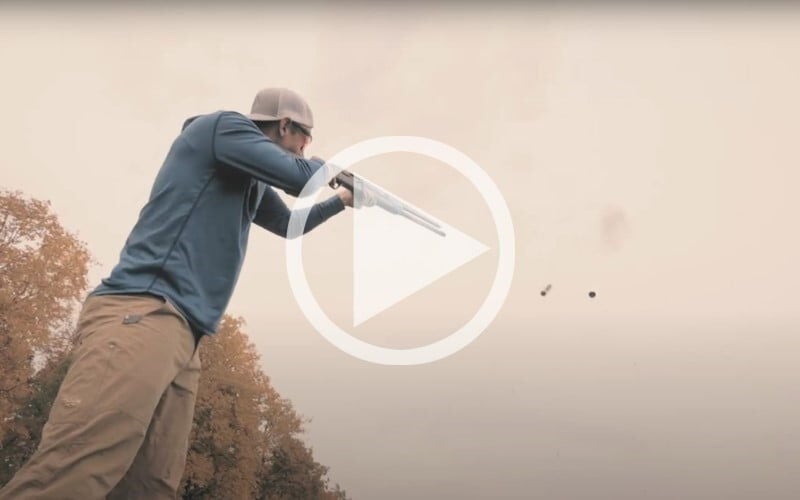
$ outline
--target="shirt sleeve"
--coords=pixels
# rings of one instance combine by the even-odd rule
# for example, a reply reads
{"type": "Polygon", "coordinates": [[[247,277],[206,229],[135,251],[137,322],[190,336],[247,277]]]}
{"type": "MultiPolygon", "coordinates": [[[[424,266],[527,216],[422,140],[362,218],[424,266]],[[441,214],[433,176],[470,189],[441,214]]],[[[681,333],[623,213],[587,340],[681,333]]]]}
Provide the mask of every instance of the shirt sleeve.
{"type": "Polygon", "coordinates": [[[225,165],[238,170],[294,196],[298,196],[311,177],[324,165],[324,161],[316,158],[309,160],[295,155],[283,149],[262,133],[254,123],[243,115],[233,112],[225,112],[220,115],[215,128],[212,148],[215,159],[225,165]]]}
{"type": "MultiPolygon", "coordinates": [[[[268,187],[265,191],[253,221],[257,225],[277,235],[287,238],[289,219],[292,212],[274,190],[268,187]]],[[[308,232],[334,215],[346,209],[344,203],[338,195],[333,196],[310,207],[297,211],[298,215],[305,211],[308,215],[303,234],[308,232]]]]}

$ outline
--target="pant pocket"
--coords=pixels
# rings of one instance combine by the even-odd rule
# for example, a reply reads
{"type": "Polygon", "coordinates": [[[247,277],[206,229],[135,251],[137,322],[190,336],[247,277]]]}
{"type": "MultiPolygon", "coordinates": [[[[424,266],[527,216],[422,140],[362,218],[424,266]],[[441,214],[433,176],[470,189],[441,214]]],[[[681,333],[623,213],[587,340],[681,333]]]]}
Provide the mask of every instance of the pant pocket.
{"type": "Polygon", "coordinates": [[[120,358],[124,356],[122,350],[126,335],[133,333],[128,325],[133,325],[166,307],[164,300],[155,297],[115,296],[100,296],[82,316],[76,344],[70,356],[71,362],[64,380],[51,410],[50,419],[56,422],[67,422],[80,421],[93,415],[104,402],[101,398],[108,399],[110,393],[114,393],[112,371],[121,369],[120,358]]]}
{"type": "Polygon", "coordinates": [[[97,387],[108,378],[110,351],[105,345],[85,343],[75,348],[70,356],[70,364],[65,377],[60,386],[49,416],[48,423],[57,424],[84,421],[91,416],[100,392],[97,387]]]}
{"type": "Polygon", "coordinates": [[[158,311],[166,306],[166,300],[160,297],[144,295],[134,295],[115,294],[109,295],[91,296],[85,303],[79,317],[77,328],[76,347],[78,348],[100,329],[135,323],[145,317],[158,311]]]}

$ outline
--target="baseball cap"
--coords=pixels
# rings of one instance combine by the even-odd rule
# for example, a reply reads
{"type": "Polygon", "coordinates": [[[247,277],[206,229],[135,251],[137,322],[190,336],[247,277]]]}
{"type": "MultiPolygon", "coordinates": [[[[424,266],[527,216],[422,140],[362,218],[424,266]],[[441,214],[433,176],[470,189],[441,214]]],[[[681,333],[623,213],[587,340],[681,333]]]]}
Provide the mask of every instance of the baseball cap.
{"type": "Polygon", "coordinates": [[[251,108],[251,112],[247,117],[254,121],[271,121],[289,118],[294,122],[310,130],[313,126],[313,116],[310,108],[306,101],[297,93],[287,88],[266,88],[259,91],[255,97],[251,108]]]}

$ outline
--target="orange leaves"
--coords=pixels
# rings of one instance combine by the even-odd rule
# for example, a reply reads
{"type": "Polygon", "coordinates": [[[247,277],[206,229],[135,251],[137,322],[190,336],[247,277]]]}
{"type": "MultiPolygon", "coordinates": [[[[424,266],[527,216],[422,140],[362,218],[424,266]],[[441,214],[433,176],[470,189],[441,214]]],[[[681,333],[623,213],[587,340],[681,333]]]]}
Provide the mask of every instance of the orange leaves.
{"type": "Polygon", "coordinates": [[[344,498],[343,493],[327,492],[326,468],[314,461],[311,451],[301,440],[303,418],[296,413],[290,401],[284,398],[270,385],[268,377],[261,371],[258,353],[243,331],[244,320],[225,315],[217,334],[203,339],[201,348],[202,371],[188,458],[183,480],[184,498],[344,498]]]}
{"type": "MultiPolygon", "coordinates": [[[[10,422],[13,409],[30,391],[30,379],[34,371],[34,360],[38,354],[41,362],[67,350],[72,329],[73,316],[87,287],[86,277],[91,257],[84,243],[62,227],[51,210],[50,203],[23,197],[21,193],[0,190],[0,422],[10,422]]],[[[0,427],[0,439],[5,433],[7,427],[0,427]]]]}

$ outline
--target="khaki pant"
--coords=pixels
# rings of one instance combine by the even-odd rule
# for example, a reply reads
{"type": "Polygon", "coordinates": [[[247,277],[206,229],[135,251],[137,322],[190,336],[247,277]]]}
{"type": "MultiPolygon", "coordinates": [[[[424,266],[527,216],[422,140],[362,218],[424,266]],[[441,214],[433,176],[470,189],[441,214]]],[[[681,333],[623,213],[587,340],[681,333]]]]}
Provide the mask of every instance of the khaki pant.
{"type": "Polygon", "coordinates": [[[150,295],[104,295],[87,297],[78,321],[78,343],[73,353],[73,361],[61,386],[44,429],[39,449],[0,493],[0,499],[90,500],[95,499],[151,499],[174,498],[184,469],[200,371],[200,362],[194,337],[186,320],[170,302],[150,295]]]}

